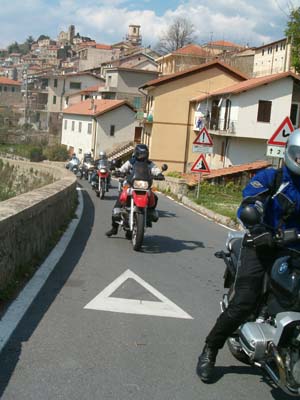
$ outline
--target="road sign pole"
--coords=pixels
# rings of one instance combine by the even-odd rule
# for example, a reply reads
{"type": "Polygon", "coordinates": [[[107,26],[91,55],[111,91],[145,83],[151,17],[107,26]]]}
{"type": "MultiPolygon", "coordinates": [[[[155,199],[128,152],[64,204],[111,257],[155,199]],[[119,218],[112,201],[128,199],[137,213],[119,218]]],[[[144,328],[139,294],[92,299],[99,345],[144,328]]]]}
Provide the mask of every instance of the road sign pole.
{"type": "Polygon", "coordinates": [[[198,183],[197,194],[197,200],[199,197],[200,193],[200,189],[201,177],[201,173],[199,173],[198,183]]]}

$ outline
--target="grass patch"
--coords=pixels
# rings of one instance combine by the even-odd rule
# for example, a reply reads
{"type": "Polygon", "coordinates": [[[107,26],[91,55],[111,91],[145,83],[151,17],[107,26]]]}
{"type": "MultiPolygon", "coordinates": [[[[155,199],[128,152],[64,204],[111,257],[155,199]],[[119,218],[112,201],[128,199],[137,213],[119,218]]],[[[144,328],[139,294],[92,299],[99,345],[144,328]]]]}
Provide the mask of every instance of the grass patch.
{"type": "Polygon", "coordinates": [[[234,184],[235,183],[231,182],[224,186],[222,185],[215,185],[203,182],[200,186],[199,198],[196,198],[197,192],[197,188],[196,186],[194,192],[189,194],[189,198],[198,204],[217,213],[230,218],[234,221],[237,222],[236,212],[241,202],[242,198],[242,187],[234,184]]]}
{"type": "Polygon", "coordinates": [[[26,158],[30,158],[31,151],[36,147],[36,145],[24,144],[0,144],[0,153],[5,153],[15,155],[26,158]]]}
{"type": "Polygon", "coordinates": [[[166,174],[165,175],[169,177],[178,178],[180,178],[178,179],[182,178],[182,173],[177,171],[171,171],[166,174]]]}
{"type": "Polygon", "coordinates": [[[49,173],[44,171],[40,171],[40,173],[32,168],[27,171],[21,171],[19,166],[16,166],[0,159],[0,201],[3,201],[20,194],[25,193],[49,184],[55,181],[54,177],[49,173]]]}

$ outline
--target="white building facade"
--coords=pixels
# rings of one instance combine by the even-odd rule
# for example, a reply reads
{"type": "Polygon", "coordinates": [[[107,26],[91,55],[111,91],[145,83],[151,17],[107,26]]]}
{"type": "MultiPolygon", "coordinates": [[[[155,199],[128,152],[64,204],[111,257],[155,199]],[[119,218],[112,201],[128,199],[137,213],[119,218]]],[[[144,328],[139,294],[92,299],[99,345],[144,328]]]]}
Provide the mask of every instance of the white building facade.
{"type": "Polygon", "coordinates": [[[198,110],[208,107],[210,114],[209,120],[205,124],[213,140],[213,153],[206,156],[211,168],[220,168],[243,164],[259,160],[267,160],[267,142],[287,116],[291,118],[294,127],[299,127],[300,119],[300,89],[296,83],[300,80],[295,74],[281,74],[282,78],[276,79],[262,80],[259,86],[254,78],[226,90],[198,103],[198,110]]]}
{"type": "Polygon", "coordinates": [[[94,115],[74,114],[64,113],[62,124],[62,138],[61,143],[67,146],[70,151],[75,152],[82,159],[83,154],[92,151],[95,157],[102,151],[110,152],[119,147],[125,145],[134,140],[135,127],[139,125],[135,117],[136,115],[133,109],[122,101],[120,106],[103,112],[99,115],[94,115]]]}

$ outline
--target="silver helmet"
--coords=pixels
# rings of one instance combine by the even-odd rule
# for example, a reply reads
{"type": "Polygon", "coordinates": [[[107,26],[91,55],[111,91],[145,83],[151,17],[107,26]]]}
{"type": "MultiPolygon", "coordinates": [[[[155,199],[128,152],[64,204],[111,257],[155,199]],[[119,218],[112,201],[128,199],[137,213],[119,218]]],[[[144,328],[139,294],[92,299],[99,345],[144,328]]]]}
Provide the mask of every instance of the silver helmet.
{"type": "Polygon", "coordinates": [[[99,158],[100,160],[105,159],[107,158],[106,153],[105,151],[100,151],[99,156],[99,158]]]}
{"type": "Polygon", "coordinates": [[[297,175],[300,175],[300,129],[296,129],[296,130],[292,132],[288,139],[286,146],[284,158],[285,164],[289,170],[293,173],[297,175]]]}

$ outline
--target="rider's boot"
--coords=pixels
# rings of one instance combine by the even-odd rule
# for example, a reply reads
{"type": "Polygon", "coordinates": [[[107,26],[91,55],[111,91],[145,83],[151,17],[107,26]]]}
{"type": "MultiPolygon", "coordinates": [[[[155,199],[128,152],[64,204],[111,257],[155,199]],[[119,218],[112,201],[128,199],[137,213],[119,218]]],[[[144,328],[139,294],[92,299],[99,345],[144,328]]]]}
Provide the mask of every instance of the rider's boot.
{"type": "Polygon", "coordinates": [[[111,229],[105,233],[107,237],[111,237],[112,235],[116,235],[118,232],[118,224],[117,224],[113,222],[112,225],[111,229]]]}
{"type": "Polygon", "coordinates": [[[218,352],[218,349],[211,347],[210,347],[206,344],[198,360],[196,371],[198,375],[204,383],[205,382],[209,382],[212,380],[214,372],[215,366],[216,357],[218,352]]]}

